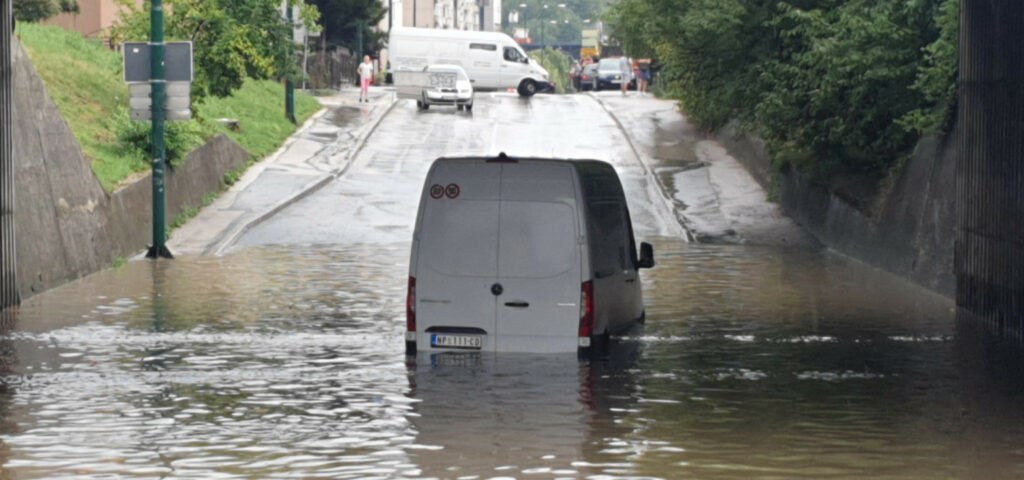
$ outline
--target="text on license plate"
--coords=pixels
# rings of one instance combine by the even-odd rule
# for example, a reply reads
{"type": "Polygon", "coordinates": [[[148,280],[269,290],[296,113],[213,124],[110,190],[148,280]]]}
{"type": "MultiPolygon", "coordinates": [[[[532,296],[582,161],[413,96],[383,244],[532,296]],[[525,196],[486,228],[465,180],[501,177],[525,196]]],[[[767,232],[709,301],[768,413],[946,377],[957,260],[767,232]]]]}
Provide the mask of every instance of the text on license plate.
{"type": "Polygon", "coordinates": [[[482,337],[473,335],[460,335],[438,334],[431,334],[431,347],[457,348],[476,349],[482,348],[482,337]]]}

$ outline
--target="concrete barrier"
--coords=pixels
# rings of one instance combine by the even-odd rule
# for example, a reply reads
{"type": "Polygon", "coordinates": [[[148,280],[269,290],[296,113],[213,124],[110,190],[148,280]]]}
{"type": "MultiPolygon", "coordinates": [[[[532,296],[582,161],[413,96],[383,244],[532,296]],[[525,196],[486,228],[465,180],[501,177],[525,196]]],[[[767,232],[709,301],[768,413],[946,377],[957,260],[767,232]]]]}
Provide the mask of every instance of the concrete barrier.
{"type": "MultiPolygon", "coordinates": [[[[152,240],[151,216],[151,181],[148,174],[110,194],[104,191],[71,131],[21,45],[14,42],[14,167],[17,186],[15,210],[18,289],[24,298],[110,266],[120,257],[132,256],[145,249],[152,240]]],[[[226,173],[245,164],[250,156],[241,146],[224,136],[219,136],[189,155],[185,163],[169,175],[167,181],[168,200],[167,219],[173,219],[186,208],[200,206],[204,195],[221,190],[226,173]]]]}

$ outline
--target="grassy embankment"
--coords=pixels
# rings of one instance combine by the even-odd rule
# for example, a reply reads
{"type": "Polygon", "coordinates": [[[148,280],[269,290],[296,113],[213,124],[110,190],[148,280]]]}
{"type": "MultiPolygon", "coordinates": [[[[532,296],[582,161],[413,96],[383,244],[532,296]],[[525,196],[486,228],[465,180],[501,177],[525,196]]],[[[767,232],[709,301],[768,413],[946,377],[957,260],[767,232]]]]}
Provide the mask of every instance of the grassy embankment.
{"type": "MultiPolygon", "coordinates": [[[[135,174],[149,170],[148,156],[145,151],[122,141],[126,131],[147,128],[148,122],[132,122],[128,117],[128,88],[123,79],[123,61],[121,55],[94,41],[56,27],[27,23],[18,23],[17,32],[54,100],[81,146],[99,180],[107,191],[112,191],[135,174]]],[[[198,104],[193,104],[193,120],[186,122],[168,122],[168,148],[188,152],[219,133],[226,133],[248,151],[253,159],[259,159],[275,151],[297,128],[284,118],[284,92],[280,83],[268,80],[248,80],[243,87],[228,98],[209,98],[198,104]],[[235,132],[219,122],[219,118],[237,119],[241,128],[235,132]],[[176,138],[171,130],[185,132],[176,138]]],[[[296,117],[300,124],[320,108],[316,98],[297,91],[295,101],[296,117]]]]}

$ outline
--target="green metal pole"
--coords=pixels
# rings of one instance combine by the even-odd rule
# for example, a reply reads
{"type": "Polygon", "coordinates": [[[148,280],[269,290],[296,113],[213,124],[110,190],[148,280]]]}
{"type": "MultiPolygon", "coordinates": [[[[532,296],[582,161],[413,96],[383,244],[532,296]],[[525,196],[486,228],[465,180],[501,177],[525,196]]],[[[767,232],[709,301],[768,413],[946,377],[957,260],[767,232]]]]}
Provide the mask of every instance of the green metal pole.
{"type": "Polygon", "coordinates": [[[151,15],[151,109],[153,154],[152,176],[153,244],[147,253],[147,258],[174,258],[166,246],[165,152],[165,123],[166,89],[164,61],[164,24],[162,0],[152,0],[151,15]]]}
{"type": "Polygon", "coordinates": [[[363,42],[363,21],[359,20],[357,23],[357,62],[361,63],[363,58],[364,53],[363,42]]]}
{"type": "MultiPolygon", "coordinates": [[[[295,125],[296,122],[294,100],[294,85],[292,79],[292,74],[290,71],[286,74],[285,83],[285,96],[286,118],[295,125]]],[[[291,1],[286,1],[286,17],[288,22],[289,32],[288,44],[293,48],[294,22],[291,1]]]]}

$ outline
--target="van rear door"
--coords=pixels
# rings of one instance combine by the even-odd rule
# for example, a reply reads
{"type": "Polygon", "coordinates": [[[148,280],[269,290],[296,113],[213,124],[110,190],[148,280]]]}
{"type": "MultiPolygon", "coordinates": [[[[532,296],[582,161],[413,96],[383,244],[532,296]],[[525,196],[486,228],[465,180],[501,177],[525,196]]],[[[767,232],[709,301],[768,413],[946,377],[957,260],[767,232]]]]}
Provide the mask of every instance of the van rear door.
{"type": "Polygon", "coordinates": [[[441,348],[437,341],[457,337],[480,337],[480,346],[466,344],[452,345],[448,347],[494,349],[496,296],[491,293],[491,286],[497,283],[498,254],[495,247],[498,243],[500,166],[480,162],[437,162],[431,172],[422,201],[426,202],[420,219],[417,260],[417,330],[427,333],[420,348],[441,348]]]}
{"type": "Polygon", "coordinates": [[[502,166],[500,215],[498,238],[498,281],[503,291],[497,298],[497,349],[506,351],[557,352],[575,351],[578,341],[580,287],[582,278],[579,235],[580,225],[576,202],[573,167],[570,163],[525,161],[502,166]]]}

